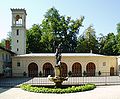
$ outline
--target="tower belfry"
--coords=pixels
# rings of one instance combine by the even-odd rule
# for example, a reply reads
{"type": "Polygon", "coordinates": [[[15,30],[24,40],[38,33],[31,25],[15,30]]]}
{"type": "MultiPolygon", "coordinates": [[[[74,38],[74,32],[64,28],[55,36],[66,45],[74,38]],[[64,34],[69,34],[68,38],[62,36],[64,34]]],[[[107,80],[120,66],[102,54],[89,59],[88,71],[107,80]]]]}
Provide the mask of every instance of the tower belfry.
{"type": "Polygon", "coordinates": [[[25,9],[11,9],[12,13],[12,27],[11,25],[12,33],[12,51],[16,53],[17,54],[26,54],[26,14],[27,16],[26,11],[25,9]]]}

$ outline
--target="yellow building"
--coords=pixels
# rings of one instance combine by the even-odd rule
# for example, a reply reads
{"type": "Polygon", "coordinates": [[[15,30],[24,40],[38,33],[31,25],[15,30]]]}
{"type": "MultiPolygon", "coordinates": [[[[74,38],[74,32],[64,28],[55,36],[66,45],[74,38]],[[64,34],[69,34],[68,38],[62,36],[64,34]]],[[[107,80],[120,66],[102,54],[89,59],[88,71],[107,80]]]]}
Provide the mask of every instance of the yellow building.
{"type": "MultiPolygon", "coordinates": [[[[85,71],[87,74],[87,76],[96,76],[100,75],[97,73],[101,72],[101,75],[116,75],[117,71],[118,73],[117,61],[117,57],[113,56],[106,56],[97,54],[87,53],[62,53],[62,62],[61,66],[63,67],[62,71],[62,75],[65,76],[67,76],[70,71],[72,72],[72,76],[83,76],[85,71]]],[[[27,76],[39,76],[39,73],[42,73],[43,76],[54,75],[55,58],[55,54],[53,53],[40,53],[36,54],[27,54],[14,56],[12,59],[12,67],[13,75],[16,76],[23,76],[24,72],[25,74],[26,72],[27,76]]]]}

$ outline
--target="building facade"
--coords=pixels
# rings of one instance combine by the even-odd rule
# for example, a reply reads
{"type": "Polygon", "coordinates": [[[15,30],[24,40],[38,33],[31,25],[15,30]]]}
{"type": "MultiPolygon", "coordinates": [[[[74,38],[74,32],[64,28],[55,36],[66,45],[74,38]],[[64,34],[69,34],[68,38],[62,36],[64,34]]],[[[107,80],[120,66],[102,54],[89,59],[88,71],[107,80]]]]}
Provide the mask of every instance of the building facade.
{"type": "MultiPolygon", "coordinates": [[[[11,74],[12,70],[12,55],[13,57],[15,53],[14,53],[11,51],[7,49],[0,46],[0,78],[2,76],[6,76],[7,72],[9,74],[11,74]]],[[[9,75],[8,74],[8,76],[9,76],[9,75]]]]}
{"type": "MultiPolygon", "coordinates": [[[[80,77],[81,76],[85,76],[84,73],[86,73],[86,76],[98,76],[100,71],[101,75],[112,75],[110,76],[116,75],[117,71],[117,57],[111,56],[105,56],[96,54],[88,53],[63,53],[62,56],[62,62],[61,66],[63,67],[62,71],[62,75],[64,76],[68,76],[69,72],[73,73],[72,74],[72,76],[80,77]]],[[[14,76],[23,76],[23,75],[25,72],[28,77],[41,76],[39,75],[41,72],[42,76],[54,75],[55,57],[54,53],[42,53],[40,54],[30,54],[20,55],[14,56],[12,60],[13,65],[13,72],[14,76]]]]}

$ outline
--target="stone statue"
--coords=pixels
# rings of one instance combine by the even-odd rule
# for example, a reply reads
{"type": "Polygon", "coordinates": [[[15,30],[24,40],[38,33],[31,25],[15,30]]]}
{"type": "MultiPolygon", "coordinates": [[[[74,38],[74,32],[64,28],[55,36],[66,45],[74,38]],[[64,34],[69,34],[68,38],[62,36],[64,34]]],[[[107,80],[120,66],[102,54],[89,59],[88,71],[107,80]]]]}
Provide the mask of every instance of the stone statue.
{"type": "Polygon", "coordinates": [[[60,43],[56,49],[55,58],[56,56],[56,64],[54,68],[55,70],[55,76],[53,77],[52,78],[50,74],[48,77],[48,79],[53,82],[55,83],[55,87],[58,88],[56,87],[61,88],[62,86],[62,82],[69,79],[67,78],[69,77],[62,77],[61,73],[62,74],[61,58],[61,47],[62,43],[60,43]]]}
{"type": "Polygon", "coordinates": [[[56,49],[56,54],[55,52],[56,60],[56,66],[60,66],[61,64],[61,45],[60,43],[56,49]]]}

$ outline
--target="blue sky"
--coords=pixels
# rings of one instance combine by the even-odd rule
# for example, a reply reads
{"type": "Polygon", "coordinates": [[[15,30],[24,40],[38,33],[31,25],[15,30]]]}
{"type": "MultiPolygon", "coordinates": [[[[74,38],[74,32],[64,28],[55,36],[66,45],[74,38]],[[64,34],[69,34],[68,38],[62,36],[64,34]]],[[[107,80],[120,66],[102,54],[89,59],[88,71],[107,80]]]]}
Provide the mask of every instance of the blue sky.
{"type": "Polygon", "coordinates": [[[3,39],[5,39],[7,37],[7,33],[11,31],[11,12],[10,8],[25,8],[27,12],[27,29],[29,29],[34,24],[40,24],[42,19],[44,18],[45,11],[46,13],[48,9],[54,6],[59,12],[62,16],[63,15],[71,16],[73,20],[74,19],[78,18],[81,16],[85,16],[85,19],[83,23],[84,27],[81,28],[80,35],[91,23],[94,27],[96,32],[97,37],[101,33],[105,35],[111,32],[114,32],[116,35],[116,24],[120,22],[120,0],[3,0],[0,4],[0,42],[2,38],[3,39]]]}

